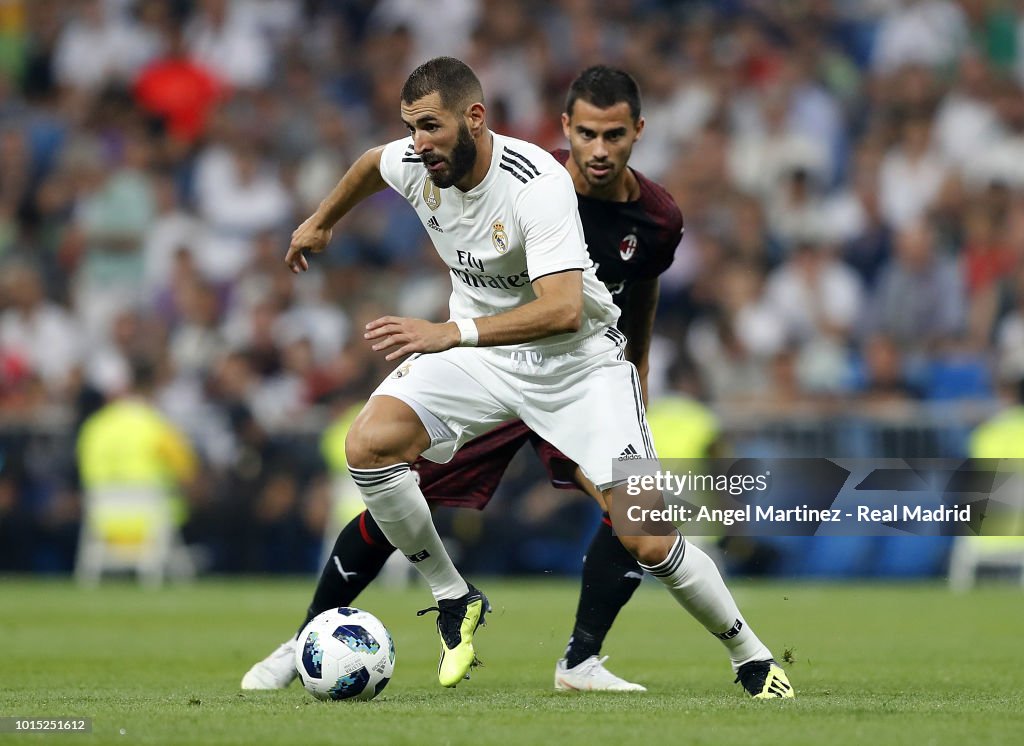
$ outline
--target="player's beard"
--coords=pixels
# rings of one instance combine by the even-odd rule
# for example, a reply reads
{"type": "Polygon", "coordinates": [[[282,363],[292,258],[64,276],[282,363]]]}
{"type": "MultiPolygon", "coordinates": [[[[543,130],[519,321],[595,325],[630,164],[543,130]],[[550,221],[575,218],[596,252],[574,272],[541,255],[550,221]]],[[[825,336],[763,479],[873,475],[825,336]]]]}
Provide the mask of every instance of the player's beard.
{"type": "Polygon", "coordinates": [[[441,159],[447,162],[447,169],[437,173],[428,171],[428,176],[437,187],[444,189],[452,186],[464,178],[472,169],[475,163],[477,155],[477,147],[465,123],[460,123],[457,140],[449,156],[441,159]]]}
{"type": "Polygon", "coordinates": [[[582,160],[573,153],[572,157],[584,179],[592,188],[599,189],[606,188],[613,184],[620,178],[631,155],[631,149],[620,162],[614,161],[609,159],[602,162],[582,160]],[[590,166],[598,165],[610,166],[611,170],[601,177],[597,177],[591,173],[590,166]]]}
{"type": "Polygon", "coordinates": [[[621,172],[621,167],[609,161],[602,162],[589,162],[581,169],[585,179],[592,187],[598,188],[605,187],[613,183],[621,172]],[[591,166],[606,166],[610,168],[608,172],[600,176],[593,174],[590,169],[591,166]]]}

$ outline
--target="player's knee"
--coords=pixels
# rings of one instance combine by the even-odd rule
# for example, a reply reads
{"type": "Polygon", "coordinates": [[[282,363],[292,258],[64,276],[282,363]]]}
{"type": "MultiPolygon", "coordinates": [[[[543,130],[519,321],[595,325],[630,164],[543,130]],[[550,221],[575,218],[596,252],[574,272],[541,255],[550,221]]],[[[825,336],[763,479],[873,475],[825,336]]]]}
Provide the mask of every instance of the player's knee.
{"type": "Polygon", "coordinates": [[[667,557],[674,538],[659,536],[628,536],[620,535],[619,538],[623,545],[640,564],[647,566],[653,566],[659,564],[667,557]]]}
{"type": "Polygon", "coordinates": [[[346,459],[349,466],[356,469],[371,469],[383,467],[403,460],[399,454],[401,450],[386,435],[382,428],[377,426],[372,422],[360,423],[356,422],[350,429],[346,437],[345,447],[346,459]]]}
{"type": "Polygon", "coordinates": [[[414,415],[410,418],[394,417],[386,410],[368,408],[359,415],[346,436],[346,458],[350,467],[358,469],[374,469],[401,462],[412,463],[429,445],[429,436],[414,415]]]}

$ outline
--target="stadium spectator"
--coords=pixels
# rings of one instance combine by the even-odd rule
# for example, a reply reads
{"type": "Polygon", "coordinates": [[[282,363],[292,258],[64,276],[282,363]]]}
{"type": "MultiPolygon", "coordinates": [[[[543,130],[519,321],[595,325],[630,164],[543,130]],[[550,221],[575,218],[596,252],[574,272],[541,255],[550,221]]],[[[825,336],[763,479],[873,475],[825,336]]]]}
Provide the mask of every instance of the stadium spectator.
{"type": "Polygon", "coordinates": [[[438,0],[429,13],[424,14],[422,7],[416,0],[383,0],[374,7],[369,20],[372,27],[382,29],[407,29],[413,36],[413,50],[414,64],[442,54],[458,56],[468,53],[472,31],[480,22],[483,8],[480,0],[438,0]]]}
{"type": "Polygon", "coordinates": [[[758,266],[735,263],[723,268],[715,311],[691,326],[687,341],[689,353],[701,370],[701,374],[715,400],[742,401],[759,396],[767,384],[766,363],[785,346],[786,338],[785,324],[779,314],[765,302],[762,292],[764,277],[758,266]]]}
{"type": "Polygon", "coordinates": [[[836,256],[831,246],[824,242],[807,238],[799,244],[789,259],[767,277],[765,292],[766,300],[780,316],[786,328],[787,339],[802,345],[820,338],[834,338],[845,342],[863,312],[862,287],[856,274],[836,256]]]}
{"type": "Polygon", "coordinates": [[[1021,159],[1024,154],[1024,101],[1019,87],[1004,80],[997,80],[994,106],[999,114],[999,134],[975,152],[972,161],[965,169],[965,178],[974,189],[981,190],[996,185],[1011,188],[1018,192],[1024,187],[1024,169],[1021,159]]]}
{"type": "Polygon", "coordinates": [[[203,135],[211,108],[223,94],[223,84],[213,72],[188,56],[181,27],[171,23],[166,28],[163,54],[150,61],[135,79],[133,92],[137,103],[141,109],[159,120],[173,139],[186,144],[192,144],[203,135]]]}
{"type": "Polygon", "coordinates": [[[91,163],[84,192],[79,194],[73,208],[72,230],[80,237],[82,253],[75,273],[76,309],[83,319],[89,333],[99,339],[115,312],[129,305],[137,305],[140,299],[143,274],[142,243],[155,215],[155,202],[149,171],[153,154],[152,144],[141,132],[129,130],[121,133],[123,139],[115,144],[121,151],[120,155],[114,154],[106,164],[101,160],[103,143],[97,138],[90,145],[96,149],[96,160],[91,163]]]}
{"type": "Polygon", "coordinates": [[[766,191],[764,200],[771,234],[785,250],[790,251],[797,245],[824,236],[828,229],[824,221],[827,217],[826,206],[813,176],[806,168],[797,165],[779,174],[775,183],[766,191]]]}
{"type": "Polygon", "coordinates": [[[292,197],[280,178],[276,164],[269,162],[256,142],[235,142],[226,147],[213,146],[199,156],[196,169],[196,193],[200,214],[210,227],[206,242],[197,258],[205,275],[217,281],[234,281],[251,259],[254,238],[259,232],[281,227],[291,216],[292,197]]]}
{"type": "Polygon", "coordinates": [[[859,273],[861,277],[869,286],[873,286],[879,270],[891,254],[892,231],[883,217],[878,189],[878,171],[882,155],[877,142],[867,140],[856,150],[849,170],[849,182],[832,194],[825,207],[827,213],[822,220],[830,237],[843,245],[843,259],[859,273]]]}
{"type": "Polygon", "coordinates": [[[10,126],[0,129],[0,163],[4,164],[0,174],[0,258],[14,251],[16,247],[17,221],[29,212],[36,169],[25,131],[21,127],[10,126]]]}
{"type": "Polygon", "coordinates": [[[815,179],[822,184],[828,179],[830,154],[826,143],[815,139],[793,127],[790,120],[790,102],[786,91],[778,86],[764,91],[752,91],[745,97],[747,106],[734,105],[735,134],[729,149],[730,178],[739,189],[769,199],[787,175],[802,174],[804,183],[815,179]]]}
{"type": "Polygon", "coordinates": [[[1004,304],[1010,306],[995,326],[996,368],[1001,379],[1006,380],[1024,379],[1024,269],[1018,265],[1009,281],[1003,287],[1004,304]]]}
{"type": "Polygon", "coordinates": [[[125,84],[134,79],[139,69],[159,52],[160,42],[151,30],[132,20],[120,18],[104,7],[103,0],[78,0],[72,5],[72,16],[57,40],[53,61],[56,80],[61,84],[82,93],[96,93],[109,84],[125,84]]]}
{"type": "Polygon", "coordinates": [[[936,246],[934,229],[927,222],[917,221],[901,230],[896,236],[896,254],[881,271],[876,288],[868,304],[868,330],[888,334],[905,350],[915,353],[940,350],[957,340],[965,330],[966,311],[962,279],[954,262],[941,254],[936,246]]]}
{"type": "Polygon", "coordinates": [[[797,348],[797,366],[801,388],[809,392],[838,392],[849,385],[847,347],[854,329],[864,311],[862,284],[855,271],[838,259],[832,246],[823,241],[804,240],[794,251],[790,258],[767,277],[765,288],[765,300],[782,321],[788,342],[797,348]]]}
{"type": "Polygon", "coordinates": [[[257,89],[270,82],[273,68],[273,56],[271,47],[261,28],[249,17],[240,12],[240,4],[225,0],[198,0],[194,11],[184,29],[189,54],[195,61],[213,72],[216,77],[230,85],[242,89],[257,89]]]}
{"type": "Polygon", "coordinates": [[[214,287],[200,280],[181,284],[176,289],[176,303],[180,313],[180,317],[168,340],[168,351],[169,361],[178,375],[204,376],[225,348],[225,341],[219,328],[220,302],[214,287]]]}
{"type": "Polygon", "coordinates": [[[947,165],[931,146],[931,120],[923,114],[915,113],[906,116],[900,124],[900,140],[885,155],[880,166],[878,187],[883,216],[892,228],[901,229],[923,217],[936,200],[947,176],[947,165]]]}
{"type": "Polygon", "coordinates": [[[901,348],[894,340],[886,336],[878,334],[868,337],[862,345],[863,377],[857,396],[861,403],[877,412],[893,412],[892,406],[923,398],[923,392],[909,380],[901,348]]]}
{"type": "Polygon", "coordinates": [[[958,65],[956,83],[945,95],[935,117],[935,136],[937,148],[947,162],[961,169],[969,168],[972,160],[991,143],[1002,136],[1002,128],[995,102],[995,90],[991,72],[978,52],[972,50],[962,54],[958,65]]]}
{"type": "Polygon", "coordinates": [[[142,260],[142,284],[151,297],[167,290],[171,286],[175,266],[179,261],[179,255],[182,251],[188,254],[193,267],[197,261],[194,255],[199,247],[207,245],[205,235],[208,225],[184,207],[178,193],[178,187],[170,173],[154,174],[152,183],[155,213],[151,224],[145,234],[141,248],[142,260]]]}
{"type": "Polygon", "coordinates": [[[66,402],[72,401],[76,369],[82,361],[85,349],[82,343],[81,330],[74,317],[66,310],[47,298],[39,271],[26,263],[5,266],[3,273],[3,295],[8,306],[0,316],[0,351],[4,355],[9,376],[29,375],[40,380],[54,399],[66,402]]]}
{"type": "Polygon", "coordinates": [[[938,67],[949,64],[967,41],[967,28],[966,19],[960,5],[950,0],[917,0],[913,2],[890,4],[891,10],[881,21],[878,28],[872,65],[874,70],[883,74],[908,64],[918,64],[929,67],[938,67]]]}
{"type": "Polygon", "coordinates": [[[116,395],[131,385],[131,366],[133,360],[157,361],[161,356],[164,339],[163,329],[154,325],[154,320],[147,317],[136,307],[126,307],[116,311],[111,320],[107,334],[89,346],[86,356],[84,378],[85,384],[108,398],[116,395]]]}

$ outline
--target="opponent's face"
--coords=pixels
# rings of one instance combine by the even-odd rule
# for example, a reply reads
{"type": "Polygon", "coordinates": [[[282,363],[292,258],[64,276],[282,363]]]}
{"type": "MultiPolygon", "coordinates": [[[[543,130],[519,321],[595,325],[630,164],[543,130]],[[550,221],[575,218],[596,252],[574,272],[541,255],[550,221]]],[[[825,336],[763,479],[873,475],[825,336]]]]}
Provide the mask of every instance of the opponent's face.
{"type": "Polygon", "coordinates": [[[571,156],[588,185],[597,190],[603,190],[615,185],[625,177],[625,171],[633,146],[639,139],[644,127],[644,118],[634,121],[628,102],[620,102],[603,109],[579,99],[574,102],[572,112],[562,114],[563,132],[569,141],[571,156]]]}
{"type": "Polygon", "coordinates": [[[412,136],[416,154],[420,156],[432,182],[440,188],[448,188],[462,181],[472,171],[477,155],[476,144],[467,122],[473,117],[457,115],[442,107],[439,93],[433,93],[410,104],[401,103],[401,116],[412,136]]]}

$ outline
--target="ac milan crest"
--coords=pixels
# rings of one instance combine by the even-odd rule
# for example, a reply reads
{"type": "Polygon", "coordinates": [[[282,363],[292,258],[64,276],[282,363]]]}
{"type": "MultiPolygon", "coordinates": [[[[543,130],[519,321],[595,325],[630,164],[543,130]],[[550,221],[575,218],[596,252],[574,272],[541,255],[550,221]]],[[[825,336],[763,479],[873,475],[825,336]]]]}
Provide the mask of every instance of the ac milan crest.
{"type": "Polygon", "coordinates": [[[637,237],[634,233],[630,233],[621,240],[619,247],[620,258],[621,257],[623,261],[628,261],[635,255],[638,245],[638,241],[637,237]]]}

